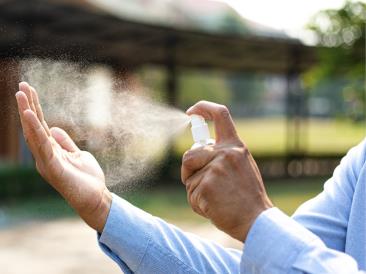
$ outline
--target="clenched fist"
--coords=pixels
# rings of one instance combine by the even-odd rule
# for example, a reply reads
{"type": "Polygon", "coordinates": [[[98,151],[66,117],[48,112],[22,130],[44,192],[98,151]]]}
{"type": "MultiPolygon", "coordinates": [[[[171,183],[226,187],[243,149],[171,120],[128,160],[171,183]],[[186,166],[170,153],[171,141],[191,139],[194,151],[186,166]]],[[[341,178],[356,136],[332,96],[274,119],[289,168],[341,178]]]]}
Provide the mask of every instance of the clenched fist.
{"type": "Polygon", "coordinates": [[[237,135],[233,121],[227,108],[224,106],[209,102],[201,101],[188,110],[187,114],[198,114],[209,120],[214,121],[216,136],[216,144],[212,146],[207,146],[187,151],[183,156],[181,174],[183,184],[186,186],[188,201],[195,212],[209,219],[221,230],[233,237],[243,242],[246,238],[249,230],[251,226],[259,214],[265,210],[273,206],[266,193],[260,173],[256,164],[246,145],[241,141],[237,135]]]}

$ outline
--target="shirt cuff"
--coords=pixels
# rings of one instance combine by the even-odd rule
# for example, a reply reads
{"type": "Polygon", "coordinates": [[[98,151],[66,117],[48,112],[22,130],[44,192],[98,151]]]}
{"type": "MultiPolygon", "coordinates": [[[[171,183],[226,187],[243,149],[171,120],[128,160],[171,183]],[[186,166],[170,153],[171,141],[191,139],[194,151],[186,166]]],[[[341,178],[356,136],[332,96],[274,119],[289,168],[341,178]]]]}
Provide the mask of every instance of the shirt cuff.
{"type": "Polygon", "coordinates": [[[251,228],[248,234],[245,244],[241,262],[241,273],[287,273],[292,267],[299,253],[311,242],[318,240],[320,239],[293,220],[277,208],[272,208],[265,211],[258,216],[251,228]]]}
{"type": "Polygon", "coordinates": [[[136,271],[141,263],[148,246],[150,239],[151,223],[148,221],[151,219],[151,215],[135,207],[123,199],[113,194],[113,198],[110,211],[102,234],[98,235],[99,244],[103,251],[117,263],[125,273],[132,273],[136,271]]]}

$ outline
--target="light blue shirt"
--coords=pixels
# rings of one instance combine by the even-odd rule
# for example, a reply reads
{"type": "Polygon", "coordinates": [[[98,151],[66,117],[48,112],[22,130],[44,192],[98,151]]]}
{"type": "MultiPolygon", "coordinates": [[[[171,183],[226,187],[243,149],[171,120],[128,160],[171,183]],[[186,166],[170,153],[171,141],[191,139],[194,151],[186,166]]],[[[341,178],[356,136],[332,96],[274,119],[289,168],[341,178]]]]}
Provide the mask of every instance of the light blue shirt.
{"type": "Polygon", "coordinates": [[[103,232],[99,237],[100,246],[121,268],[126,273],[172,274],[179,273],[284,273],[330,273],[334,274],[359,273],[366,269],[366,139],[363,142],[349,151],[334,172],[333,177],[325,183],[323,192],[301,206],[291,218],[276,208],[269,209],[259,215],[250,230],[243,251],[226,248],[192,234],[184,232],[178,228],[133,206],[126,201],[114,195],[110,212],[103,232]]]}

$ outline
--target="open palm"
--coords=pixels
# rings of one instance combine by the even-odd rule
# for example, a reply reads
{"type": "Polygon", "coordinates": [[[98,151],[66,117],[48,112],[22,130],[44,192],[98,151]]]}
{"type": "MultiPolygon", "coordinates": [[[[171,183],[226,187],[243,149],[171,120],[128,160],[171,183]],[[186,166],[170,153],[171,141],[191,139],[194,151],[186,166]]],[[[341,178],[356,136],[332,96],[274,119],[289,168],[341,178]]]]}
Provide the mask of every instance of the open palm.
{"type": "Polygon", "coordinates": [[[102,231],[109,209],[111,201],[111,196],[105,185],[105,180],[103,172],[93,155],[88,152],[80,150],[64,130],[56,127],[49,129],[45,120],[39,101],[37,93],[34,88],[23,82],[19,86],[20,90],[16,95],[24,136],[29,147],[35,159],[37,168],[40,173],[68,202],[89,225],[99,231],[102,231]]]}

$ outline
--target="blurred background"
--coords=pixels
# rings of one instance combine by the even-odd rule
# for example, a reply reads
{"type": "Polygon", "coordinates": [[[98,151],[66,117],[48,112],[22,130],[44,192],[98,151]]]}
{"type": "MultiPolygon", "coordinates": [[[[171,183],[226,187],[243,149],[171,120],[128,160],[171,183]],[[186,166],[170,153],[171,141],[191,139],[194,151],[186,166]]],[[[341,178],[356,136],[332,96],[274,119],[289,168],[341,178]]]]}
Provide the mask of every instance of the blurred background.
{"type": "MultiPolygon", "coordinates": [[[[246,143],[258,163],[270,196],[276,206],[290,215],[304,201],[316,195],[348,149],[360,142],[366,135],[365,54],[366,1],[347,1],[339,0],[315,1],[285,0],[273,1],[145,0],[0,0],[0,261],[1,273],[119,273],[118,268],[97,248],[96,234],[80,221],[62,199],[37,175],[31,155],[27,149],[20,128],[14,99],[22,63],[31,58],[75,62],[86,74],[93,66],[110,73],[133,92],[143,92],[158,102],[168,104],[183,110],[200,100],[209,100],[227,105],[233,115],[239,134],[246,143]]],[[[114,191],[134,204],[185,229],[230,247],[241,248],[241,245],[217,230],[206,220],[194,214],[187,204],[184,187],[180,183],[180,167],[182,154],[193,144],[188,130],[176,138],[159,169],[153,175],[126,191],[111,187],[114,191]]],[[[85,143],[80,143],[81,148],[88,149],[85,143]]]]}

